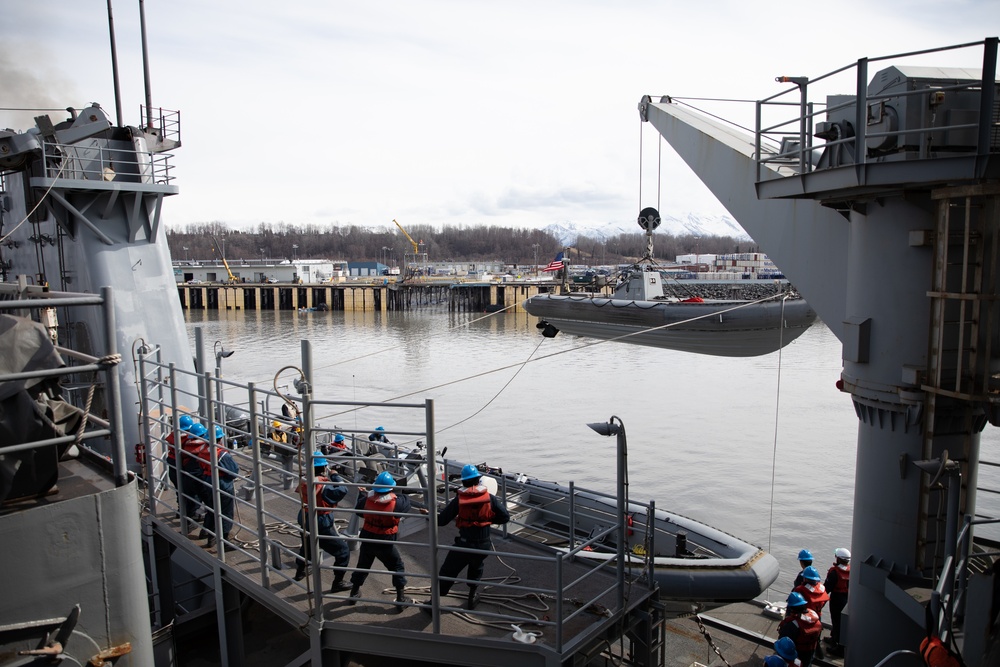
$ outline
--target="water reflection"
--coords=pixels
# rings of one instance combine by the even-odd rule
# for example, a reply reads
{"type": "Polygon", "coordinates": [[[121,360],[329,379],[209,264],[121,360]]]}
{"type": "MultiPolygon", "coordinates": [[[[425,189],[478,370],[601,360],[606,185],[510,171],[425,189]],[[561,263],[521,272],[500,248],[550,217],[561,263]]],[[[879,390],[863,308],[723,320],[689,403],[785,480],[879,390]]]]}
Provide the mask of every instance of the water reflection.
{"type": "MultiPolygon", "coordinates": [[[[769,548],[784,566],[776,588],[786,592],[796,571],[795,553],[803,546],[815,550],[823,567],[835,548],[850,545],[857,422],[849,396],[835,389],[841,370],[841,344],[821,322],[778,353],[746,359],[712,357],[562,336],[543,340],[530,315],[505,313],[489,316],[436,309],[400,313],[356,312],[192,311],[188,327],[202,326],[207,343],[218,340],[237,352],[224,363],[228,377],[270,383],[278,367],[300,364],[300,340],[307,337],[313,345],[316,395],[341,400],[435,400],[438,447],[449,447],[448,456],[564,482],[569,481],[614,492],[614,440],[595,435],[585,424],[617,415],[628,430],[630,495],[694,517],[769,548]]],[[[355,412],[329,412],[324,423],[364,431],[382,423],[384,413],[373,407],[355,412]]],[[[983,439],[984,458],[999,443],[996,430],[989,427],[983,439]]],[[[980,508],[997,510],[996,496],[980,497],[980,508]]]]}

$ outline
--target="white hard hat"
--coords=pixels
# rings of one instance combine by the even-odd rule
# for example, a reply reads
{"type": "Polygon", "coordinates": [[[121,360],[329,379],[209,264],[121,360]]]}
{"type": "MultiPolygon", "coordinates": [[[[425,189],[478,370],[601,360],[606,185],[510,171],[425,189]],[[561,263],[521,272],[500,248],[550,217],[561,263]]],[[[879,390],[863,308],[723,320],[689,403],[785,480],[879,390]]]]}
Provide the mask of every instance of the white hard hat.
{"type": "Polygon", "coordinates": [[[835,550],[835,557],[839,559],[847,560],[851,560],[851,554],[849,550],[845,548],[839,548],[835,550]]]}

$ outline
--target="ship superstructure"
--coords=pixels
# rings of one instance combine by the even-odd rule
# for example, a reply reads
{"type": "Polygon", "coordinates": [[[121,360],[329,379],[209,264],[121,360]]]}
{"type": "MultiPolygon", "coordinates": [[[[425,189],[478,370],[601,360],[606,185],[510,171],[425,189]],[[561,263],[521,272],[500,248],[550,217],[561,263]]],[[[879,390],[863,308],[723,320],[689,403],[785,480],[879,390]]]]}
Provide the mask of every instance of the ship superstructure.
{"type": "Polygon", "coordinates": [[[654,126],[792,281],[844,345],[841,389],[850,394],[859,422],[852,548],[856,562],[851,575],[846,644],[849,665],[873,665],[895,650],[915,650],[927,633],[938,633],[972,665],[987,664],[986,641],[991,634],[992,556],[979,557],[970,539],[975,530],[980,433],[987,424],[1000,425],[996,369],[1000,352],[1000,253],[1000,96],[996,77],[997,38],[982,42],[868,59],[819,77],[781,76],[782,92],[755,103],[756,134],[746,133],[668,97],[640,99],[640,117],[654,126]],[[947,57],[957,50],[972,64],[963,68],[927,66],[934,56],[947,57]],[[816,94],[839,87],[843,94],[816,94]]]}

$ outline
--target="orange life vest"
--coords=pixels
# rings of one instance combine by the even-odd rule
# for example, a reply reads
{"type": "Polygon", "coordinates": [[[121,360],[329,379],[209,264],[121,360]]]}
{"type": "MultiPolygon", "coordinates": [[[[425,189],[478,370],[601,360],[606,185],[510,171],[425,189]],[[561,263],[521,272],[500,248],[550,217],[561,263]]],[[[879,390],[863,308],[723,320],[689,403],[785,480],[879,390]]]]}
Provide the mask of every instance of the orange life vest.
{"type": "Polygon", "coordinates": [[[494,515],[491,504],[489,491],[483,486],[474,486],[460,489],[458,493],[458,510],[455,523],[458,528],[477,527],[485,527],[491,525],[494,515]]]}
{"type": "Polygon", "coordinates": [[[794,639],[797,651],[811,651],[815,649],[819,642],[822,626],[818,614],[813,610],[808,608],[800,614],[786,617],[779,625],[779,636],[781,627],[785,626],[790,623],[795,625],[799,631],[797,635],[794,639]]]}
{"type": "Polygon", "coordinates": [[[813,585],[808,585],[804,584],[793,588],[793,592],[797,592],[801,594],[806,601],[808,608],[814,611],[821,616],[823,608],[830,598],[824,587],[820,582],[813,585]]]}
{"type": "Polygon", "coordinates": [[[921,643],[920,648],[920,653],[928,667],[959,667],[960,663],[951,653],[937,636],[925,638],[921,643]]]}
{"type": "MultiPolygon", "coordinates": [[[[334,507],[325,500],[322,494],[323,489],[325,484],[330,482],[329,478],[322,476],[316,476],[314,481],[318,482],[314,486],[315,505],[317,509],[329,508],[334,507]]],[[[303,510],[308,508],[308,487],[306,481],[302,480],[298,488],[303,510]]]]}
{"type": "MultiPolygon", "coordinates": [[[[168,445],[167,450],[167,460],[172,463],[175,459],[174,435],[173,431],[167,435],[166,440],[168,445]]],[[[184,449],[190,437],[187,433],[181,432],[181,448],[184,449]]]]}
{"type": "Polygon", "coordinates": [[[393,512],[396,504],[396,497],[394,493],[384,494],[376,494],[371,491],[365,501],[364,509],[365,511],[363,529],[371,533],[381,535],[390,535],[398,533],[399,517],[376,514],[370,514],[366,512],[393,512]]]}
{"type": "Polygon", "coordinates": [[[849,586],[850,564],[843,565],[834,565],[829,569],[827,579],[829,580],[831,575],[835,575],[833,581],[835,582],[833,588],[828,591],[831,593],[848,593],[849,586]]]}

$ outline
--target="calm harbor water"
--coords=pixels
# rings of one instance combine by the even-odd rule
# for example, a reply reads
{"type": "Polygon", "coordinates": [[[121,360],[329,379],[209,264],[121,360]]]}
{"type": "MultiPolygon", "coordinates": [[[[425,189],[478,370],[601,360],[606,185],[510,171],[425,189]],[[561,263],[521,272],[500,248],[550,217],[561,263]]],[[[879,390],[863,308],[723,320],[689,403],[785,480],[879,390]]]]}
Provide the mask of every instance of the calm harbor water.
{"type": "MultiPolygon", "coordinates": [[[[187,314],[189,333],[201,326],[209,352],[216,339],[236,353],[222,362],[225,377],[270,386],[279,368],[300,364],[300,340],[309,339],[313,347],[315,393],[318,397],[340,400],[434,399],[438,449],[448,447],[447,458],[490,465],[551,480],[615,492],[615,440],[597,435],[585,424],[619,416],[627,430],[630,497],[692,517],[769,549],[780,561],[783,571],[769,598],[783,600],[797,571],[796,553],[803,547],[811,549],[824,573],[836,547],[850,546],[857,422],[849,396],[835,389],[841,370],[841,344],[821,322],[779,352],[757,358],[731,359],[569,337],[541,338],[535,318],[522,314],[456,314],[431,309],[405,313],[192,311],[187,314]]],[[[321,415],[321,425],[368,431],[378,425],[393,426],[374,409],[342,415],[321,415]]],[[[988,426],[983,438],[983,458],[997,459],[1000,433],[988,426]]],[[[980,494],[980,511],[998,516],[997,496],[980,494]]],[[[984,468],[980,484],[1000,489],[984,468]]],[[[291,382],[286,372],[278,385],[291,382]]]]}

